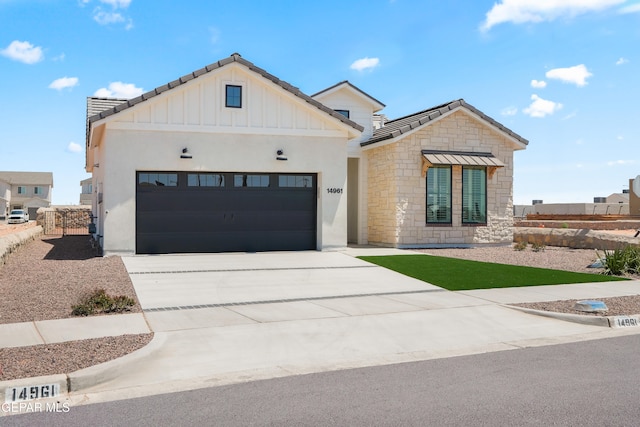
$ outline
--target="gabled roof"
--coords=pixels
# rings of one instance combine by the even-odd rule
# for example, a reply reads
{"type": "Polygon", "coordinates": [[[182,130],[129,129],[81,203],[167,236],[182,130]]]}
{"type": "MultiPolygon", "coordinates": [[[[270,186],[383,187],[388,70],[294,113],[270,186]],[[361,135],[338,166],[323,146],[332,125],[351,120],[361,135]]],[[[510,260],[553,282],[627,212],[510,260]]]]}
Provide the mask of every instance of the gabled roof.
{"type": "Polygon", "coordinates": [[[384,126],[375,130],[371,138],[361,143],[361,146],[366,146],[378,142],[394,138],[411,131],[428,123],[449,112],[463,107],[508,135],[525,145],[529,144],[527,140],[509,129],[466,102],[462,99],[453,101],[439,105],[426,110],[386,122],[384,126]]]}
{"type": "Polygon", "coordinates": [[[342,87],[347,87],[355,91],[366,98],[379,108],[375,109],[377,111],[385,107],[385,104],[384,104],[370,95],[360,89],[352,84],[347,80],[345,80],[334,85],[330,87],[311,95],[312,98],[315,98],[321,95],[337,90],[342,87]]]}
{"type": "Polygon", "coordinates": [[[279,86],[316,108],[338,120],[360,131],[365,130],[362,126],[348,119],[344,116],[327,107],[303,93],[297,88],[267,72],[241,57],[239,53],[234,53],[229,57],[209,65],[152,90],[138,97],[127,100],[89,98],[88,105],[88,130],[92,123],[118,113],[155,97],[162,93],[175,88],[201,76],[235,62],[244,66],[268,80],[279,86]],[[95,110],[95,114],[89,115],[89,102],[95,110]],[[107,105],[108,102],[113,102],[114,105],[107,105]],[[101,111],[97,110],[104,107],[101,111]],[[100,103],[97,101],[105,101],[100,103]]]}
{"type": "Polygon", "coordinates": [[[53,174],[50,172],[22,172],[4,171],[0,173],[0,180],[4,181],[12,185],[48,185],[53,186],[53,174]]]}

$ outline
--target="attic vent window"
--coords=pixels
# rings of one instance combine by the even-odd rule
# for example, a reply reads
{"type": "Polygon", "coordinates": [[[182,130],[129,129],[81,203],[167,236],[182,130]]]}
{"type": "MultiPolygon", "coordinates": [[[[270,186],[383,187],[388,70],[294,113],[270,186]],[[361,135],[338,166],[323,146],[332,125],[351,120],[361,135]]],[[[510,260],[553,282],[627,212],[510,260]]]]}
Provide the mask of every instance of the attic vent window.
{"type": "Polygon", "coordinates": [[[232,108],[242,108],[242,86],[230,85],[226,85],[226,99],[225,106],[232,108]]]}
{"type": "Polygon", "coordinates": [[[350,118],[350,111],[348,110],[341,110],[337,109],[339,110],[334,110],[338,113],[343,115],[344,117],[349,118],[350,118]]]}

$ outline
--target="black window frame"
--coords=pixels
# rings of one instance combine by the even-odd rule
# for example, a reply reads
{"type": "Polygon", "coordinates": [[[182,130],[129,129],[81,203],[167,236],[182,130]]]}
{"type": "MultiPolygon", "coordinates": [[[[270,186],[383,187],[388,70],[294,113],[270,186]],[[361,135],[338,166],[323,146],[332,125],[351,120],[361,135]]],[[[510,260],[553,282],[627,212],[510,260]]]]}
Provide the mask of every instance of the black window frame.
{"type": "Polygon", "coordinates": [[[334,110],[334,111],[342,115],[348,119],[350,119],[350,110],[338,109],[334,110]]]}
{"type": "MultiPolygon", "coordinates": [[[[453,167],[450,165],[434,165],[427,170],[425,181],[426,185],[425,194],[425,223],[429,226],[451,226],[453,218],[452,212],[453,194],[453,167]],[[429,201],[429,172],[437,169],[447,169],[449,181],[448,184],[449,189],[448,194],[448,205],[444,208],[448,210],[448,221],[436,221],[430,220],[429,212],[430,208],[429,201]]],[[[439,192],[436,196],[440,194],[439,192]]]]}
{"type": "Polygon", "coordinates": [[[487,167],[479,166],[462,166],[461,179],[462,177],[461,202],[461,223],[465,226],[483,226],[487,224],[488,216],[488,172],[487,167]],[[465,170],[482,170],[484,173],[484,185],[483,194],[484,198],[483,203],[484,211],[479,215],[483,216],[484,221],[473,221],[469,219],[469,214],[465,215],[465,208],[467,208],[464,203],[465,199],[465,191],[467,186],[465,181],[465,170]]]}
{"type": "Polygon", "coordinates": [[[242,108],[242,98],[243,86],[239,85],[235,85],[227,84],[225,87],[225,107],[230,108],[242,108]],[[238,89],[239,93],[235,94],[230,93],[230,89],[238,89]]]}

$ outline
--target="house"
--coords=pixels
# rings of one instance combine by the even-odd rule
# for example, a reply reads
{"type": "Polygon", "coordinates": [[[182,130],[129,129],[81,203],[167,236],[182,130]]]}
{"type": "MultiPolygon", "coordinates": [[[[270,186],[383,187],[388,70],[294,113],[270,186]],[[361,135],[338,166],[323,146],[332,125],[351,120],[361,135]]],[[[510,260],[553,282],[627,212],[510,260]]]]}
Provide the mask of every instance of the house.
{"type": "Polygon", "coordinates": [[[92,176],[92,208],[97,224],[96,234],[105,253],[159,253],[334,249],[353,243],[403,247],[463,246],[512,242],[513,222],[512,188],[514,151],[524,149],[529,142],[460,99],[391,121],[379,112],[386,106],[346,80],[311,96],[235,54],[131,100],[88,98],[86,169],[92,176]]]}
{"type": "Polygon", "coordinates": [[[80,181],[81,190],[79,202],[80,205],[92,205],[92,195],[93,191],[92,178],[88,178],[80,181]]]}
{"type": "Polygon", "coordinates": [[[51,203],[51,196],[53,185],[53,174],[50,172],[0,172],[0,217],[4,218],[12,209],[24,209],[28,211],[30,218],[35,219],[38,208],[43,207],[49,207],[51,203]]]}

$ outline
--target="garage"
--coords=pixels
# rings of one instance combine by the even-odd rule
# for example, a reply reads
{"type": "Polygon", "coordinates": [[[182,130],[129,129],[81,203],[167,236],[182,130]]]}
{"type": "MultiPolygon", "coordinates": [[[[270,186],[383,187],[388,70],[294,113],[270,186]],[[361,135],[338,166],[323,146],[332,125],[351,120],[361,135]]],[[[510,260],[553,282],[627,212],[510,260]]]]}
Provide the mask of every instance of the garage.
{"type": "Polygon", "coordinates": [[[140,254],[278,251],[305,250],[315,250],[317,246],[317,173],[289,174],[230,172],[193,172],[137,171],[136,176],[136,253],[140,254]]]}

